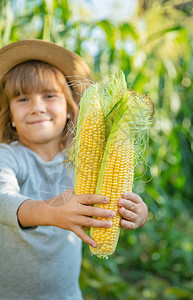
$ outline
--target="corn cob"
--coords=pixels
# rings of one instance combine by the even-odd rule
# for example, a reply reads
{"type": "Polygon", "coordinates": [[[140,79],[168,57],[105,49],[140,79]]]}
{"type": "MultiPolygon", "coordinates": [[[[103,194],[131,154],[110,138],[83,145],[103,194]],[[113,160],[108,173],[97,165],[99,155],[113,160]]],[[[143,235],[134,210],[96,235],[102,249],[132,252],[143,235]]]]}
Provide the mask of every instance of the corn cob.
{"type": "Polygon", "coordinates": [[[152,102],[145,97],[133,91],[127,91],[124,75],[121,71],[118,76],[113,75],[111,80],[105,87],[102,83],[93,85],[86,90],[81,99],[77,130],[75,140],[75,148],[71,151],[75,153],[73,160],[75,163],[75,194],[101,194],[110,198],[110,203],[103,205],[96,205],[103,208],[112,209],[116,211],[116,215],[112,220],[113,226],[107,229],[101,228],[90,228],[90,234],[97,244],[97,248],[90,247],[91,252],[99,257],[106,258],[114,252],[117,244],[120,228],[120,216],[118,212],[117,200],[120,198],[125,190],[132,191],[134,172],[134,146],[142,133],[148,130],[151,125],[151,118],[153,113],[152,102]]]}
{"type": "Polygon", "coordinates": [[[95,84],[90,86],[84,93],[82,98],[81,98],[77,129],[75,141],[75,150],[70,150],[75,152],[75,165],[76,169],[75,178],[75,194],[95,194],[100,167],[102,161],[103,153],[105,148],[106,138],[110,131],[114,117],[112,113],[105,121],[104,116],[108,115],[115,105],[121,96],[121,91],[126,91],[126,84],[123,72],[122,71],[117,75],[112,75],[111,79],[105,88],[103,84],[95,84]]]}
{"type": "Polygon", "coordinates": [[[97,182],[105,144],[105,126],[104,117],[101,108],[97,91],[97,86],[91,86],[87,92],[85,93],[81,103],[81,108],[79,116],[79,126],[77,129],[79,138],[76,139],[77,156],[76,161],[75,186],[75,194],[94,194],[96,189],[97,182]]]}
{"type": "Polygon", "coordinates": [[[134,142],[137,131],[144,129],[143,126],[147,129],[152,110],[150,106],[146,105],[144,99],[137,98],[130,93],[126,93],[124,97],[123,102],[120,106],[115,121],[108,139],[102,163],[97,186],[96,194],[101,194],[110,198],[110,203],[103,205],[97,205],[100,207],[108,209],[112,209],[116,212],[116,216],[112,220],[113,224],[111,228],[91,228],[90,234],[97,244],[96,248],[90,247],[91,252],[99,257],[107,258],[115,251],[119,235],[120,227],[120,221],[121,217],[118,211],[117,201],[126,189],[132,192],[133,176],[133,166],[134,142]]]}

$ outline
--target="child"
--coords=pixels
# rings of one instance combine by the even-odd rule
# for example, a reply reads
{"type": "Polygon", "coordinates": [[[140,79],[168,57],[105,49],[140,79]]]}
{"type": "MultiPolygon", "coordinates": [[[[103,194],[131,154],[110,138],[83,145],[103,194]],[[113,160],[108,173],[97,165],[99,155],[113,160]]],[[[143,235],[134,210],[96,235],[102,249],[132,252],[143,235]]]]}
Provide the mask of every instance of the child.
{"type": "MultiPolygon", "coordinates": [[[[75,124],[78,111],[77,106],[82,93],[89,83],[91,79],[89,68],[79,56],[74,53],[52,43],[39,40],[25,40],[8,45],[0,50],[0,165],[0,300],[32,300],[36,299],[51,300],[55,299],[76,300],[83,299],[78,283],[81,264],[81,240],[94,247],[95,243],[84,231],[84,226],[95,227],[110,227],[112,223],[108,220],[100,220],[91,217],[111,218],[115,215],[114,211],[98,208],[91,205],[98,203],[105,203],[110,200],[100,195],[73,195],[73,172],[67,172],[65,164],[65,149],[70,142],[72,137],[68,131],[69,122],[75,124]]],[[[125,229],[132,230],[143,225],[147,217],[147,206],[137,194],[124,192],[123,198],[118,201],[122,217],[121,224],[125,229]]]]}

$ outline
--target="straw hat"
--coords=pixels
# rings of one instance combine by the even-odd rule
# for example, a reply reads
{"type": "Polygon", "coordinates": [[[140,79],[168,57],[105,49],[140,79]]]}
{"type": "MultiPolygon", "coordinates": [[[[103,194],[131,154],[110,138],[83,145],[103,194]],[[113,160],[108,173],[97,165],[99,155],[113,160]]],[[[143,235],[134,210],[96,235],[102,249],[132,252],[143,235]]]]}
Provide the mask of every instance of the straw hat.
{"type": "Polygon", "coordinates": [[[26,39],[8,45],[0,49],[0,81],[5,74],[12,68],[18,64],[30,60],[38,60],[46,62],[54,66],[60,70],[64,75],[72,89],[72,91],[78,102],[84,90],[89,84],[92,79],[89,67],[88,66],[81,57],[73,52],[55,44],[56,43],[35,39],[26,39]]]}

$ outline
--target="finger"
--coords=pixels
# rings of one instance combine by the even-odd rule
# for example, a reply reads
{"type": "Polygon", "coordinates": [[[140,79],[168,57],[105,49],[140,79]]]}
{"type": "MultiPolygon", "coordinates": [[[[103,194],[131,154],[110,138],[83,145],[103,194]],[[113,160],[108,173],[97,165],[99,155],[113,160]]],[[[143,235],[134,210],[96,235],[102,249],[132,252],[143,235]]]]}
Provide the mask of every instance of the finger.
{"type": "Polygon", "coordinates": [[[129,231],[136,229],[137,227],[138,226],[134,223],[133,222],[122,219],[120,223],[122,227],[123,226],[126,230],[131,230],[129,231]]]}
{"type": "Polygon", "coordinates": [[[124,199],[132,201],[136,203],[137,204],[141,202],[143,200],[139,197],[140,196],[136,194],[131,192],[126,191],[123,193],[123,197],[121,198],[125,198],[124,199]]]}
{"type": "Polygon", "coordinates": [[[81,209],[81,213],[82,215],[98,217],[103,218],[111,218],[116,216],[116,212],[112,210],[102,208],[91,206],[82,206],[81,209]]]}
{"type": "Polygon", "coordinates": [[[132,211],[136,213],[138,212],[138,204],[136,204],[136,203],[129,200],[126,200],[121,198],[121,199],[118,200],[118,205],[121,206],[122,206],[126,209],[132,211]]]}
{"type": "Polygon", "coordinates": [[[106,204],[111,200],[108,197],[100,195],[92,194],[82,194],[77,196],[79,196],[79,202],[82,204],[92,205],[95,204],[106,204]]]}
{"type": "Polygon", "coordinates": [[[74,231],[75,234],[82,240],[89,245],[93,247],[96,247],[97,246],[96,242],[87,235],[83,229],[78,226],[77,227],[74,231]]]}
{"type": "Polygon", "coordinates": [[[78,224],[82,226],[89,227],[93,227],[106,228],[110,228],[112,225],[112,221],[107,219],[105,220],[103,220],[95,218],[87,217],[83,216],[79,216],[78,220],[78,224]]]}
{"type": "Polygon", "coordinates": [[[122,206],[119,210],[120,215],[125,219],[131,221],[135,223],[137,220],[137,214],[136,214],[133,212],[128,210],[123,207],[122,206]]]}

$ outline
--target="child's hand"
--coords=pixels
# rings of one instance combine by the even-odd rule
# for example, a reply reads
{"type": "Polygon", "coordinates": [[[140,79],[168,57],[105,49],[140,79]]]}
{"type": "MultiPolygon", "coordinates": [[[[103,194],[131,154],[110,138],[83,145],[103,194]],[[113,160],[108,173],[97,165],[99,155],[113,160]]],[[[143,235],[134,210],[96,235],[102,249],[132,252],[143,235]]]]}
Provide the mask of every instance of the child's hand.
{"type": "Polygon", "coordinates": [[[133,230],[144,225],[146,221],[148,213],[148,210],[146,205],[140,197],[136,194],[129,192],[124,192],[123,196],[122,198],[118,200],[118,204],[120,207],[119,212],[123,219],[121,220],[121,224],[125,229],[129,230],[133,230]]]}
{"type": "Polygon", "coordinates": [[[108,228],[112,226],[112,221],[108,220],[101,220],[91,217],[108,218],[112,218],[117,214],[113,211],[93,206],[93,204],[103,204],[108,203],[109,199],[103,196],[99,195],[91,195],[87,194],[83,195],[75,195],[72,190],[68,190],[53,198],[44,201],[50,206],[49,210],[51,214],[51,218],[49,218],[51,221],[50,225],[58,227],[64,229],[71,230],[85,242],[93,247],[97,247],[95,241],[88,236],[84,231],[84,227],[99,227],[108,228]]]}

